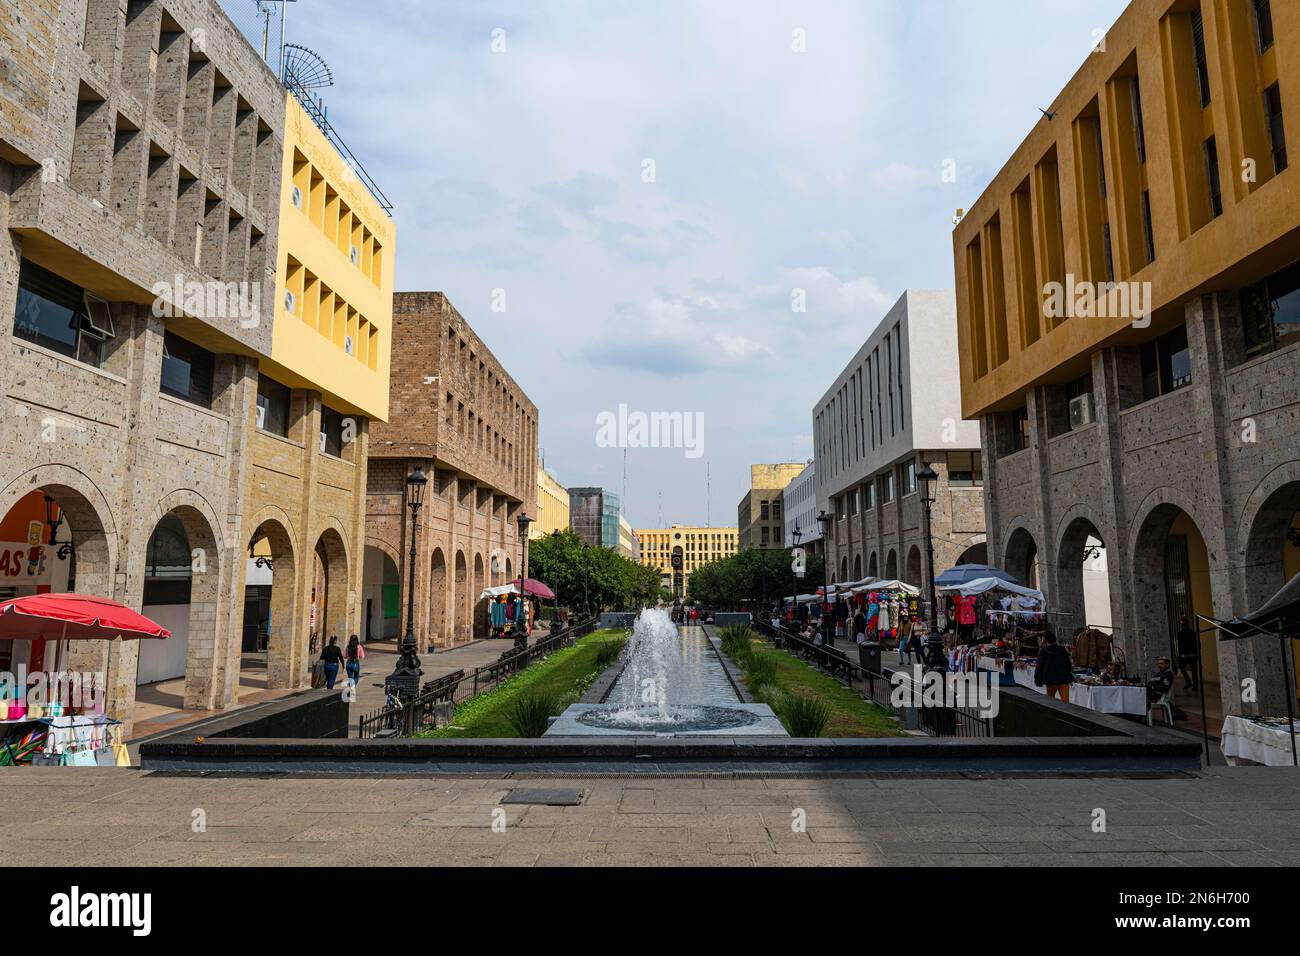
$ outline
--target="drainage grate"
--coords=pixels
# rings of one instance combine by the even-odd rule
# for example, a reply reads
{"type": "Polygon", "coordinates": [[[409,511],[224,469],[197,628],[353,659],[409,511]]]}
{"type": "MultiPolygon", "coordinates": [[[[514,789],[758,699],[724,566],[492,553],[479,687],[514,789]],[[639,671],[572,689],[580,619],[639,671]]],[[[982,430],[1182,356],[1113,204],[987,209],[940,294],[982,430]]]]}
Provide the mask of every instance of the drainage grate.
{"type": "Polygon", "coordinates": [[[576,806],[581,805],[584,794],[584,790],[561,788],[551,789],[533,788],[535,789],[515,788],[508,793],[501,799],[500,804],[525,804],[555,806],[576,806]]]}

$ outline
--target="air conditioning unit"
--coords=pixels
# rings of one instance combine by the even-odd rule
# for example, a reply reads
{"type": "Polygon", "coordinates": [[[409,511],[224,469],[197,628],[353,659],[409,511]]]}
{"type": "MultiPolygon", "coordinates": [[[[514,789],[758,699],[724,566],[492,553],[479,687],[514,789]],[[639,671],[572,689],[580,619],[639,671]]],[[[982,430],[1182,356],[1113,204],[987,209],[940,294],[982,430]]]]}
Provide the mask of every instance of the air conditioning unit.
{"type": "Polygon", "coordinates": [[[359,249],[353,244],[350,248],[350,260],[353,265],[359,265],[359,249]]]}
{"type": "Polygon", "coordinates": [[[297,209],[302,210],[303,206],[303,195],[301,189],[295,185],[291,189],[291,201],[297,209]]]}
{"type": "Polygon", "coordinates": [[[284,303],[286,311],[291,314],[295,314],[296,304],[296,299],[295,295],[292,291],[286,290],[284,296],[284,303]]]}
{"type": "Polygon", "coordinates": [[[354,355],[354,344],[353,339],[350,335],[345,337],[344,345],[346,354],[350,356],[354,355]]]}
{"type": "Polygon", "coordinates": [[[1090,392],[1073,398],[1069,404],[1069,414],[1071,430],[1093,424],[1096,420],[1096,414],[1094,397],[1090,392]]]}

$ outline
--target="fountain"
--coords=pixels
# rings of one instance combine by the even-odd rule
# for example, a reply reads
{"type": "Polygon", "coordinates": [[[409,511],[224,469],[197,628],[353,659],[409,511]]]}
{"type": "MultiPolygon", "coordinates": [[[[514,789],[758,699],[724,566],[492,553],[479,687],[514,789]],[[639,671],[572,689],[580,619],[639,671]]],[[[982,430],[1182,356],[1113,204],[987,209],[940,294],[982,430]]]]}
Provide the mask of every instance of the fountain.
{"type": "Polygon", "coordinates": [[[742,703],[714,648],[700,626],[678,628],[662,608],[647,608],[637,617],[626,653],[624,669],[601,704],[574,704],[547,731],[547,736],[570,736],[620,734],[649,735],[787,735],[768,705],[742,703]]]}

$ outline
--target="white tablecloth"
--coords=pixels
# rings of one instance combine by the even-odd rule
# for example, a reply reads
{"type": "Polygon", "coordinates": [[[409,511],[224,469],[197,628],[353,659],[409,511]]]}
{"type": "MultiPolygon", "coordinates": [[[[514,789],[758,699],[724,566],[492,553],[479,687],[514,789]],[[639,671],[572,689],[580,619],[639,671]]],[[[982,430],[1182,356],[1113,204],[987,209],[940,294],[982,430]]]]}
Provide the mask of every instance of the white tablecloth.
{"type": "MultiPolygon", "coordinates": [[[[1143,716],[1147,713],[1145,688],[1125,685],[1088,685],[1075,683],[1070,686],[1070,703],[1103,713],[1126,714],[1143,716]]],[[[1017,663],[1013,669],[1013,677],[1016,684],[1045,694],[1047,688],[1034,685],[1034,665],[1017,663]]]]}
{"type": "Polygon", "coordinates": [[[1145,687],[1120,685],[1090,685],[1075,683],[1070,687],[1070,702],[1101,713],[1143,715],[1147,713],[1147,693],[1145,687]]]}
{"type": "MultiPolygon", "coordinates": [[[[1240,716],[1227,716],[1221,732],[1221,750],[1227,758],[1243,758],[1268,766],[1293,766],[1291,743],[1284,727],[1263,725],[1240,716]]],[[[1300,739],[1300,731],[1295,735],[1300,739]]]]}

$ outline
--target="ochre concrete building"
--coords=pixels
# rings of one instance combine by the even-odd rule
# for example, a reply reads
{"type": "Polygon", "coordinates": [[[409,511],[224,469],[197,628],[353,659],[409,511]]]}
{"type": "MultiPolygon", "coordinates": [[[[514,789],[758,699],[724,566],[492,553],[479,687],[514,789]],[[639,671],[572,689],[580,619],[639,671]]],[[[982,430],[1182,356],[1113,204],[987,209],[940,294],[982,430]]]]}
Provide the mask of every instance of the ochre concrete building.
{"type": "Polygon", "coordinates": [[[0,656],[106,674],[110,713],[132,723],[137,685],[158,670],[184,675],[175,703],[200,710],[228,706],[237,696],[243,604],[250,423],[255,413],[259,362],[273,355],[274,287],[285,103],[282,87],[215,3],[205,0],[141,0],[128,5],[117,0],[9,0],[4,7],[4,75],[0,83],[0,252],[1,418],[0,517],[19,506],[30,516],[47,495],[65,550],[47,547],[45,557],[77,592],[110,597],[136,608],[163,608],[174,638],[163,642],[77,642],[56,662],[55,649],[16,642],[0,647],[0,656]]]}
{"type": "Polygon", "coordinates": [[[410,524],[405,478],[418,465],[428,477],[417,542],[414,629],[421,647],[458,645],[487,632],[486,602],[478,600],[484,587],[505,583],[517,574],[521,559],[517,520],[521,513],[536,518],[538,410],[442,292],[395,294],[389,422],[371,427],[367,497],[367,546],[380,554],[385,586],[397,585],[401,612],[405,615],[410,524]]]}
{"type": "Polygon", "coordinates": [[[690,574],[701,565],[726,558],[738,551],[738,530],[734,528],[715,528],[674,524],[665,529],[636,529],[640,542],[640,563],[659,569],[662,586],[671,590],[676,597],[685,597],[690,574]]]}
{"type": "Polygon", "coordinates": [[[775,464],[755,464],[751,466],[751,487],[738,505],[738,546],[740,550],[754,549],[784,548],[783,490],[806,468],[805,463],[779,463],[775,464]]]}
{"type": "MultiPolygon", "coordinates": [[[[1172,655],[1181,616],[1226,619],[1258,607],[1300,569],[1300,228],[1300,173],[1290,164],[1287,139],[1300,133],[1300,4],[1246,0],[1134,0],[1048,109],[1055,116],[1039,122],[954,231],[963,415],[981,420],[989,552],[993,562],[1027,578],[1036,564],[1050,604],[1086,624],[1081,568],[1093,539],[1104,545],[1113,625],[1132,672],[1151,672],[1159,655],[1172,655]]],[[[1202,659],[1228,713],[1285,713],[1278,643],[1272,639],[1217,643],[1211,631],[1202,640],[1202,659]],[[1250,678],[1261,688],[1258,702],[1242,701],[1241,681],[1250,678]]]]}

